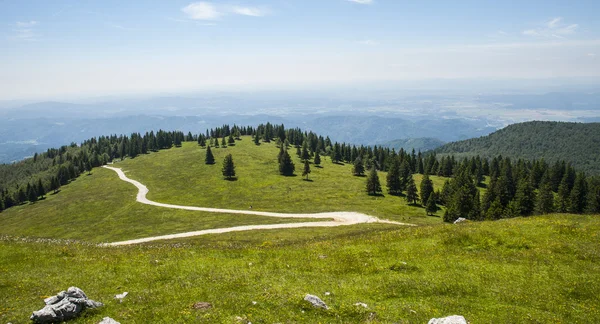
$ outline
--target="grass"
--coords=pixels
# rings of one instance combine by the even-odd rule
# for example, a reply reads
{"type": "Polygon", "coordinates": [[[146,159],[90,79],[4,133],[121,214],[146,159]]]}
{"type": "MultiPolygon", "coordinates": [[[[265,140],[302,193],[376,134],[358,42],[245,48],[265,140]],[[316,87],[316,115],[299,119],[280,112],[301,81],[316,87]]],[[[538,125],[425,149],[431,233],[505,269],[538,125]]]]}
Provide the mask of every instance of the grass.
{"type": "Polygon", "coordinates": [[[82,175],[55,195],[49,194],[46,199],[35,203],[11,208],[0,213],[0,234],[19,236],[53,238],[82,240],[90,242],[108,242],[207,229],[256,224],[267,224],[315,221],[314,219],[292,219],[230,214],[220,214],[170,209],[140,204],[135,201],[137,190],[134,186],[119,179],[115,171],[98,168],[90,176],[82,175]]]}
{"type": "MultiPolygon", "coordinates": [[[[351,174],[352,166],[335,164],[328,158],[323,158],[322,168],[311,165],[312,172],[309,177],[314,181],[303,181],[301,174],[302,163],[295,154],[294,148],[289,149],[295,164],[297,177],[286,177],[279,175],[277,160],[278,149],[274,143],[266,143],[256,146],[249,137],[244,137],[233,146],[226,148],[212,149],[217,164],[207,166],[204,162],[206,152],[195,143],[184,143],[183,147],[166,150],[116,163],[116,166],[128,172],[128,176],[145,184],[150,190],[148,198],[159,202],[221,208],[246,209],[251,205],[254,210],[302,213],[340,211],[356,211],[387,219],[422,224],[439,223],[443,211],[438,211],[437,216],[426,216],[424,208],[409,206],[404,197],[393,196],[385,193],[385,172],[379,173],[381,183],[384,188],[384,195],[375,197],[367,195],[365,191],[366,177],[356,177],[351,174]],[[229,153],[233,155],[238,181],[225,181],[221,173],[222,160],[229,153]]],[[[441,189],[445,179],[437,176],[431,176],[435,189],[441,189]]],[[[416,185],[420,185],[422,175],[415,175],[416,185]]]]}
{"type": "Polygon", "coordinates": [[[100,248],[79,243],[35,242],[5,238],[0,241],[0,322],[27,323],[30,312],[43,306],[42,298],[74,285],[83,289],[91,298],[106,303],[104,307],[87,313],[71,323],[97,323],[106,315],[124,323],[152,323],[156,322],[201,323],[426,323],[430,318],[458,314],[464,315],[471,323],[591,323],[600,321],[600,301],[596,295],[600,288],[600,216],[549,215],[541,217],[519,218],[498,221],[406,228],[380,224],[369,224],[338,228],[302,229],[232,233],[199,237],[169,243],[113,248],[100,248]],[[319,295],[330,307],[330,311],[314,309],[301,300],[306,293],[319,295]],[[198,301],[212,302],[214,308],[195,311],[191,306],[198,301]],[[121,304],[115,300],[114,295],[125,291],[130,293],[121,304]],[[358,302],[365,302],[368,308],[353,306],[358,302]]]}

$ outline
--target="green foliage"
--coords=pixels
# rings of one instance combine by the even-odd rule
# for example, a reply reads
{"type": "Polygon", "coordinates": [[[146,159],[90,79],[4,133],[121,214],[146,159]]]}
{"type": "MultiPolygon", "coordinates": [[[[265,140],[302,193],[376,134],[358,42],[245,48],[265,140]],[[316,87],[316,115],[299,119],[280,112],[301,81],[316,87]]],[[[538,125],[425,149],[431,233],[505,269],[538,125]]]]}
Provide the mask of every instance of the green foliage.
{"type": "MultiPolygon", "coordinates": [[[[517,159],[520,158],[529,160],[542,159],[553,162],[559,160],[569,161],[576,169],[591,174],[600,174],[600,164],[596,161],[600,161],[600,123],[581,123],[559,122],[534,121],[510,125],[487,136],[447,144],[433,151],[437,153],[452,154],[457,157],[468,157],[478,155],[482,157],[490,158],[500,155],[517,159]]],[[[557,187],[561,179],[560,176],[555,182],[557,187]]]]}
{"type": "Polygon", "coordinates": [[[430,198],[434,191],[433,183],[430,179],[428,174],[425,174],[421,182],[420,187],[420,193],[421,201],[423,206],[427,206],[429,196],[430,198]]]}
{"type": "Polygon", "coordinates": [[[226,155],[223,161],[222,173],[225,178],[229,180],[231,180],[236,177],[235,166],[233,161],[232,154],[227,154],[229,155],[226,155]]]}
{"type": "Polygon", "coordinates": [[[369,195],[376,195],[381,194],[382,191],[379,179],[376,168],[372,167],[367,177],[366,186],[366,190],[369,195]]]}
{"type": "Polygon", "coordinates": [[[554,212],[554,196],[552,192],[550,183],[545,183],[540,187],[538,195],[538,200],[536,206],[536,212],[539,214],[546,214],[554,212]]]}
{"type": "Polygon", "coordinates": [[[291,157],[288,152],[284,147],[281,147],[278,159],[279,161],[279,173],[282,175],[286,176],[290,176],[294,175],[295,167],[291,157]]]}
{"type": "Polygon", "coordinates": [[[321,160],[319,152],[317,152],[319,151],[315,152],[314,160],[314,164],[318,166],[321,164],[321,160]]]}
{"type": "Polygon", "coordinates": [[[416,185],[412,175],[409,178],[406,191],[406,198],[407,202],[412,203],[410,204],[416,205],[418,200],[419,200],[419,197],[416,185]]]}
{"type": "Polygon", "coordinates": [[[215,159],[210,146],[207,146],[205,156],[205,164],[213,164],[215,163],[215,159]]]}
{"type": "Polygon", "coordinates": [[[390,167],[386,177],[386,186],[390,194],[395,195],[401,195],[403,188],[400,177],[400,163],[397,159],[393,159],[390,167]]]}
{"type": "Polygon", "coordinates": [[[365,171],[362,159],[361,157],[357,157],[354,162],[353,165],[352,174],[355,176],[363,176],[365,171]]]}
{"type": "Polygon", "coordinates": [[[432,192],[431,194],[430,192],[429,198],[425,201],[427,202],[425,207],[427,216],[428,215],[432,215],[438,210],[438,206],[436,204],[435,194],[432,192]]]}
{"type": "Polygon", "coordinates": [[[480,210],[476,207],[479,203],[474,200],[479,198],[477,194],[478,191],[474,184],[473,180],[467,170],[462,170],[448,185],[447,192],[446,205],[447,209],[444,215],[444,222],[452,222],[461,217],[472,220],[477,220],[480,216],[480,210]]]}
{"type": "Polygon", "coordinates": [[[309,180],[309,175],[311,172],[310,165],[308,161],[309,160],[304,160],[304,166],[302,176],[306,176],[306,180],[309,180]]]}

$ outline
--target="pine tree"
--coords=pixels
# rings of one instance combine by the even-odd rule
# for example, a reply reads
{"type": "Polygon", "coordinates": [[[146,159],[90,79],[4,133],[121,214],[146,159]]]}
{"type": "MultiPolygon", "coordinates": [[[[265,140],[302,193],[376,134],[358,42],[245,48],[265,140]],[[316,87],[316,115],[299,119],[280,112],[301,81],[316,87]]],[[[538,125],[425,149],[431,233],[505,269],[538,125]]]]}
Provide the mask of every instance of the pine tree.
{"type": "Polygon", "coordinates": [[[234,146],[235,144],[235,140],[233,136],[233,134],[230,134],[228,138],[228,145],[230,146],[234,146]]]}
{"type": "Polygon", "coordinates": [[[382,192],[380,183],[378,175],[375,167],[372,167],[367,178],[366,189],[369,195],[376,195],[381,193],[382,192]]]}
{"type": "Polygon", "coordinates": [[[299,146],[297,147],[296,148],[296,154],[298,158],[301,158],[302,156],[301,148],[299,146]]]}
{"type": "Polygon", "coordinates": [[[316,166],[320,166],[321,162],[320,155],[318,151],[316,152],[315,153],[314,159],[314,163],[316,166]]]}
{"type": "Polygon", "coordinates": [[[223,176],[226,177],[227,180],[231,180],[236,176],[234,163],[231,154],[228,154],[224,159],[223,163],[222,172],[223,176]]]}
{"type": "Polygon", "coordinates": [[[361,157],[357,157],[354,162],[352,171],[354,176],[363,176],[364,174],[364,166],[361,157]]]}
{"type": "Polygon", "coordinates": [[[419,198],[419,197],[416,185],[412,175],[408,178],[408,182],[406,190],[406,198],[410,205],[411,204],[416,205],[419,198]]]}
{"type": "Polygon", "coordinates": [[[310,159],[310,154],[308,149],[308,145],[306,141],[305,140],[302,146],[301,156],[301,160],[306,161],[309,159],[310,159]]]}
{"type": "Polygon", "coordinates": [[[2,195],[1,197],[0,195],[0,212],[4,210],[6,207],[5,208],[4,198],[6,198],[2,195]]]}
{"type": "Polygon", "coordinates": [[[428,200],[427,200],[431,195],[434,191],[433,183],[430,179],[428,174],[426,173],[425,173],[421,182],[420,187],[420,192],[422,204],[423,206],[427,206],[428,200]]]}
{"type": "Polygon", "coordinates": [[[398,192],[399,194],[406,189],[409,181],[412,176],[412,173],[410,165],[408,161],[404,160],[400,166],[399,169],[399,183],[398,192]]]}
{"type": "Polygon", "coordinates": [[[429,196],[427,200],[426,199],[427,203],[425,207],[427,216],[428,215],[432,215],[436,213],[434,212],[437,212],[438,208],[435,201],[435,194],[432,192],[429,196]]]}
{"type": "Polygon", "coordinates": [[[475,208],[479,203],[474,201],[476,200],[478,191],[471,176],[467,170],[463,169],[456,176],[447,186],[445,184],[443,191],[447,191],[445,199],[447,209],[444,215],[444,222],[453,222],[460,217],[463,217],[472,220],[480,219],[480,212],[479,208],[475,208]]]}
{"type": "Polygon", "coordinates": [[[207,146],[205,158],[205,164],[214,164],[215,162],[214,156],[211,150],[210,146],[207,146]]]}
{"type": "Polygon", "coordinates": [[[503,215],[503,211],[504,211],[499,197],[497,197],[492,203],[486,213],[486,219],[490,220],[494,220],[501,219],[503,215]]]}
{"type": "Polygon", "coordinates": [[[38,180],[37,189],[36,187],[38,195],[42,197],[40,198],[44,198],[44,197],[46,193],[46,190],[41,179],[38,180]]]}
{"type": "Polygon", "coordinates": [[[281,175],[287,176],[291,176],[293,175],[295,170],[295,166],[287,150],[282,147],[280,151],[279,164],[279,171],[281,175]]]}
{"type": "Polygon", "coordinates": [[[214,146],[215,148],[219,148],[220,147],[219,143],[219,139],[218,138],[214,138],[214,146]]]}
{"type": "Polygon", "coordinates": [[[310,165],[307,159],[306,161],[305,159],[304,163],[304,167],[303,171],[302,176],[306,176],[306,180],[309,180],[309,175],[311,172],[310,165]]]}
{"type": "Polygon", "coordinates": [[[561,213],[565,213],[570,210],[570,201],[571,199],[570,194],[570,190],[569,186],[567,182],[567,178],[568,177],[564,176],[561,181],[558,187],[558,194],[556,200],[556,212],[561,213]]]}
{"type": "Polygon", "coordinates": [[[254,140],[254,144],[256,145],[260,145],[260,135],[258,131],[255,132],[254,140]]]}
{"type": "Polygon", "coordinates": [[[227,147],[227,144],[225,136],[222,138],[221,145],[224,149],[225,148],[227,147]]]}
{"type": "Polygon", "coordinates": [[[517,190],[515,197],[515,201],[519,210],[521,216],[529,216],[534,212],[535,208],[535,203],[536,195],[533,187],[529,179],[524,178],[518,183],[517,190]]]}
{"type": "Polygon", "coordinates": [[[388,171],[386,178],[386,186],[390,195],[400,195],[403,188],[401,184],[400,173],[400,164],[397,158],[394,158],[388,171]]]}
{"type": "Polygon", "coordinates": [[[569,212],[573,213],[580,214],[584,212],[586,208],[587,189],[587,185],[584,174],[580,173],[581,174],[577,174],[575,182],[570,194],[570,205],[569,212]]]}
{"type": "Polygon", "coordinates": [[[546,214],[554,212],[554,198],[550,182],[548,181],[541,185],[536,206],[536,212],[539,214],[546,214]]]}
{"type": "Polygon", "coordinates": [[[28,183],[26,191],[27,195],[27,200],[29,200],[31,202],[35,202],[38,200],[38,196],[37,191],[34,186],[29,183],[28,183]]]}

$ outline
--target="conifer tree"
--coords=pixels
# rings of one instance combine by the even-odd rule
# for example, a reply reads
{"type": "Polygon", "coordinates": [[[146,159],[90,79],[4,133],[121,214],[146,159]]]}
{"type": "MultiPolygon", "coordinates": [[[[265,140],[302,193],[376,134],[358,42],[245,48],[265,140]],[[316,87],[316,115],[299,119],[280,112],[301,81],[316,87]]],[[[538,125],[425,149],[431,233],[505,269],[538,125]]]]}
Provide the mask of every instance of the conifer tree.
{"type": "Polygon", "coordinates": [[[411,204],[416,205],[419,198],[419,197],[416,185],[412,175],[408,178],[408,182],[406,190],[406,198],[410,205],[411,204]]]}
{"type": "Polygon", "coordinates": [[[432,215],[436,213],[434,212],[437,212],[438,208],[435,201],[435,194],[432,192],[426,201],[427,203],[425,207],[427,216],[428,215],[432,215]]]}
{"type": "Polygon", "coordinates": [[[300,159],[302,156],[301,147],[300,149],[299,145],[297,148],[296,146],[296,154],[300,159]]]}
{"type": "Polygon", "coordinates": [[[214,156],[212,153],[210,146],[207,146],[205,158],[205,164],[214,164],[215,162],[214,156]]]}
{"type": "Polygon", "coordinates": [[[231,146],[235,145],[235,140],[233,134],[230,134],[228,138],[228,145],[231,146]]]}
{"type": "Polygon", "coordinates": [[[539,214],[546,214],[554,212],[554,198],[550,182],[549,181],[542,184],[539,190],[538,200],[536,206],[536,212],[539,214]]]}
{"type": "Polygon", "coordinates": [[[27,200],[29,200],[31,202],[36,202],[38,199],[38,195],[36,190],[34,186],[29,183],[28,183],[26,192],[27,194],[27,200]]]}
{"type": "Polygon", "coordinates": [[[361,157],[357,157],[354,162],[352,171],[354,176],[363,176],[364,174],[364,166],[361,157]]]}
{"type": "Polygon", "coordinates": [[[504,211],[499,197],[497,197],[492,203],[486,213],[486,219],[490,220],[494,220],[501,219],[504,211]]]}
{"type": "Polygon", "coordinates": [[[231,180],[236,176],[234,163],[231,154],[228,154],[224,159],[223,163],[222,172],[223,176],[228,180],[231,180]]]}
{"type": "Polygon", "coordinates": [[[447,186],[445,185],[443,190],[447,191],[446,205],[447,209],[444,215],[444,222],[453,222],[460,217],[463,217],[474,221],[480,217],[480,211],[474,207],[477,205],[475,201],[478,191],[468,171],[469,170],[462,170],[447,186]]]}
{"type": "Polygon", "coordinates": [[[224,149],[225,148],[227,147],[227,144],[225,136],[222,138],[221,145],[224,149]]]}
{"type": "Polygon", "coordinates": [[[382,192],[380,183],[378,175],[375,167],[372,167],[367,178],[366,189],[369,195],[376,195],[381,193],[382,192]]]}
{"type": "Polygon", "coordinates": [[[304,163],[304,167],[303,171],[302,176],[306,176],[306,180],[309,180],[309,175],[311,172],[310,166],[308,160],[305,160],[304,163]]]}
{"type": "Polygon", "coordinates": [[[320,166],[321,162],[320,155],[318,151],[316,153],[315,151],[314,163],[316,166],[320,166]]]}
{"type": "Polygon", "coordinates": [[[570,210],[570,190],[569,186],[567,182],[567,178],[565,175],[560,182],[558,186],[558,194],[556,198],[555,206],[556,212],[561,213],[565,213],[570,210]]]}
{"type": "Polygon", "coordinates": [[[215,148],[219,148],[220,147],[219,143],[219,139],[218,138],[214,138],[214,146],[215,148]]]}
{"type": "Polygon", "coordinates": [[[582,173],[577,174],[575,182],[570,194],[570,206],[569,212],[573,213],[580,214],[584,212],[586,208],[587,189],[587,185],[585,177],[582,173]]]}
{"type": "Polygon", "coordinates": [[[3,196],[4,195],[0,196],[0,212],[4,210],[5,209],[5,205],[4,200],[5,197],[3,196]]]}
{"type": "Polygon", "coordinates": [[[41,179],[38,180],[37,189],[36,187],[38,195],[42,197],[40,198],[44,198],[44,197],[46,193],[46,190],[41,179]]]}
{"type": "Polygon", "coordinates": [[[399,193],[400,193],[406,189],[409,181],[412,176],[411,168],[409,162],[405,159],[400,166],[399,169],[399,189],[398,187],[399,193]]]}
{"type": "Polygon", "coordinates": [[[310,154],[308,149],[308,145],[306,141],[304,141],[302,147],[301,156],[301,160],[306,161],[309,159],[310,159],[310,154]]]}
{"type": "Polygon", "coordinates": [[[389,194],[394,195],[401,195],[403,187],[402,186],[400,176],[400,163],[397,158],[394,158],[388,171],[386,178],[386,185],[389,194]]]}
{"type": "Polygon", "coordinates": [[[279,163],[279,171],[281,175],[287,176],[291,176],[293,175],[295,170],[295,166],[287,150],[282,147],[280,152],[279,163]]]}
{"type": "Polygon", "coordinates": [[[421,201],[423,206],[427,206],[427,200],[431,195],[434,191],[433,183],[430,179],[428,174],[426,173],[425,173],[422,180],[420,185],[420,189],[421,201]]]}
{"type": "Polygon", "coordinates": [[[260,145],[260,135],[258,131],[255,132],[254,140],[254,144],[256,145],[260,145]]]}
{"type": "Polygon", "coordinates": [[[520,180],[517,187],[517,191],[515,196],[515,200],[521,216],[529,216],[534,212],[535,208],[535,203],[536,195],[533,187],[529,179],[524,178],[520,180]]]}

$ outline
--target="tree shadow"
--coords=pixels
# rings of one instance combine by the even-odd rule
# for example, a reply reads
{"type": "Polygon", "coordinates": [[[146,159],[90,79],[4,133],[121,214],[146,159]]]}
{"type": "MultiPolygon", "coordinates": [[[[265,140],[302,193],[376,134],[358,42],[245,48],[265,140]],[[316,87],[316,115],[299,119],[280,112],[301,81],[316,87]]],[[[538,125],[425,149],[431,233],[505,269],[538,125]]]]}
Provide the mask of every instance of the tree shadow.
{"type": "Polygon", "coordinates": [[[288,177],[297,177],[297,175],[295,174],[288,175],[284,174],[282,174],[283,176],[288,177]]]}
{"type": "Polygon", "coordinates": [[[317,168],[323,168],[323,166],[319,165],[313,165],[317,168]]]}
{"type": "Polygon", "coordinates": [[[487,188],[488,186],[488,185],[484,183],[481,183],[477,184],[477,187],[483,188],[487,188]]]}
{"type": "Polygon", "coordinates": [[[386,196],[382,193],[378,193],[374,194],[370,193],[368,195],[372,197],[384,197],[386,196]]]}
{"type": "Polygon", "coordinates": [[[313,179],[305,179],[304,177],[303,181],[309,182],[313,182],[313,179]]]}
{"type": "Polygon", "coordinates": [[[344,163],[337,161],[339,162],[331,162],[334,164],[344,166],[342,165],[346,165],[344,163]]]}
{"type": "Polygon", "coordinates": [[[232,177],[230,178],[225,178],[225,180],[233,182],[238,180],[238,178],[236,177],[232,177]]]}
{"type": "Polygon", "coordinates": [[[367,175],[363,174],[358,175],[354,174],[353,175],[353,176],[363,178],[367,177],[367,175]]]}

